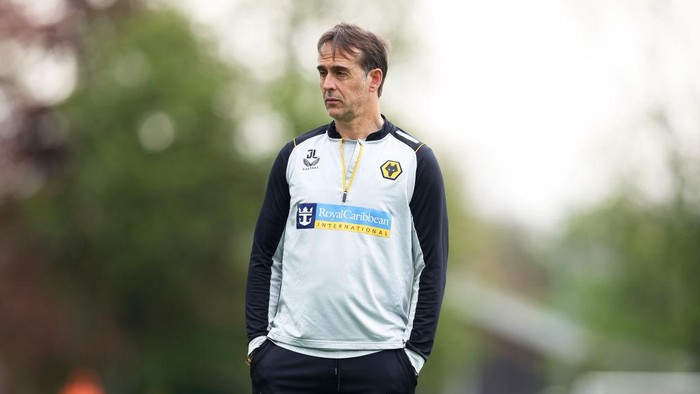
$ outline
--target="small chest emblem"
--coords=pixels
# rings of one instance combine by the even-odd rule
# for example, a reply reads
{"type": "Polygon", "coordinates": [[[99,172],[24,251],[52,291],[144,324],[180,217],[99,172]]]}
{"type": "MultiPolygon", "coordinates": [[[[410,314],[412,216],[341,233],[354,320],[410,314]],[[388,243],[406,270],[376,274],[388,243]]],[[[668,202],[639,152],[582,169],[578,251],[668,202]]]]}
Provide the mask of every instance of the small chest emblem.
{"type": "Polygon", "coordinates": [[[317,204],[315,203],[301,203],[298,208],[297,215],[297,223],[296,228],[301,229],[314,228],[315,222],[315,216],[317,204]]]}
{"type": "Polygon", "coordinates": [[[380,168],[383,178],[391,180],[396,180],[402,172],[401,164],[398,161],[388,160],[380,166],[380,168]]]}
{"type": "Polygon", "coordinates": [[[316,150],[314,149],[310,149],[306,152],[308,152],[306,156],[303,160],[303,162],[306,167],[305,169],[313,169],[317,168],[316,166],[320,160],[320,159],[321,158],[316,156],[316,150]]]}

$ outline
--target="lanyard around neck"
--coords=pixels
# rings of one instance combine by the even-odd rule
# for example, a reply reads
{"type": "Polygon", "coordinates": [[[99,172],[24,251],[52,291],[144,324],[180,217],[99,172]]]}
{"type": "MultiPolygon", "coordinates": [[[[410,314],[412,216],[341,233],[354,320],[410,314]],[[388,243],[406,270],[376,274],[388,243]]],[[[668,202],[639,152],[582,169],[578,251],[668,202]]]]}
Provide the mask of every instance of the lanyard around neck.
{"type": "Polygon", "coordinates": [[[358,142],[360,151],[354,165],[350,178],[349,182],[346,181],[347,177],[347,169],[344,154],[343,144],[343,140],[341,137],[339,144],[339,148],[341,157],[342,175],[342,185],[343,189],[342,202],[346,202],[347,195],[352,185],[356,175],[361,157],[362,156],[363,146],[360,142],[358,142]]]}

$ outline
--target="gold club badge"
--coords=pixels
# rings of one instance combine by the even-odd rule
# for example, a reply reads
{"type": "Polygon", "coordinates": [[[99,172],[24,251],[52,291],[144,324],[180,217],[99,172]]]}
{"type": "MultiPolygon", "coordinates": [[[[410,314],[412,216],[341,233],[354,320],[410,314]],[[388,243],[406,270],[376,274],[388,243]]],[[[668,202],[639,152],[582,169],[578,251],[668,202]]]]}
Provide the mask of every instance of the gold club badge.
{"type": "Polygon", "coordinates": [[[382,175],[385,179],[394,180],[402,173],[402,169],[400,163],[396,161],[391,160],[387,160],[380,168],[382,173],[382,175]]]}

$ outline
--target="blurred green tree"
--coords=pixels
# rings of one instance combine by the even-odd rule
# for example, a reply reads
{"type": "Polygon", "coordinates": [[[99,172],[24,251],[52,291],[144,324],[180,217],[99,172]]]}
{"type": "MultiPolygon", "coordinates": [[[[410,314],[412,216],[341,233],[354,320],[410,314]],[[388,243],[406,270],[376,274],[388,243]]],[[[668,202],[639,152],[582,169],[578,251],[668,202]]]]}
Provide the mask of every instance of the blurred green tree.
{"type": "Polygon", "coordinates": [[[700,311],[695,304],[700,297],[700,289],[695,283],[700,274],[700,194],[698,190],[698,158],[681,154],[683,144],[660,111],[655,119],[663,135],[659,137],[668,144],[658,144],[665,151],[666,165],[670,179],[670,191],[664,199],[651,198],[641,190],[637,182],[631,174],[639,169],[632,169],[616,193],[598,205],[572,216],[561,239],[554,246],[555,250],[549,257],[555,286],[551,295],[560,308],[573,313],[603,338],[616,338],[627,343],[627,348],[639,347],[640,351],[611,358],[610,368],[670,369],[687,369],[700,360],[700,342],[696,334],[700,328],[700,311]],[[639,356],[654,354],[656,348],[659,356],[672,353],[689,355],[675,360],[639,356]]]}
{"type": "MultiPolygon", "coordinates": [[[[58,109],[58,118],[69,133],[68,156],[63,166],[36,195],[23,203],[32,227],[37,230],[51,262],[49,280],[70,335],[56,361],[58,370],[85,365],[103,372],[108,392],[131,392],[214,393],[247,391],[246,369],[237,367],[245,352],[242,301],[250,236],[264,186],[266,166],[242,160],[234,151],[236,124],[215,101],[224,86],[234,86],[244,75],[214,57],[210,45],[195,38],[186,20],[174,11],[141,11],[120,15],[96,14],[85,26],[80,84],[70,100],[58,109]]],[[[57,390],[34,382],[24,382],[45,392],[57,390]]]]}

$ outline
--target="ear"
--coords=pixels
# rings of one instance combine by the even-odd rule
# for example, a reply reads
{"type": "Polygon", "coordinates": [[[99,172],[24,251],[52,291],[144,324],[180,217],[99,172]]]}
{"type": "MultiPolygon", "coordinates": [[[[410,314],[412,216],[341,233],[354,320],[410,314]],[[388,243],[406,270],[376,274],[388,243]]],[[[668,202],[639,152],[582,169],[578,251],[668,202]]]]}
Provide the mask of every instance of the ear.
{"type": "Polygon", "coordinates": [[[370,81],[369,88],[371,92],[373,92],[378,91],[379,87],[380,87],[383,80],[383,75],[382,71],[378,68],[369,71],[367,75],[370,81]]]}

